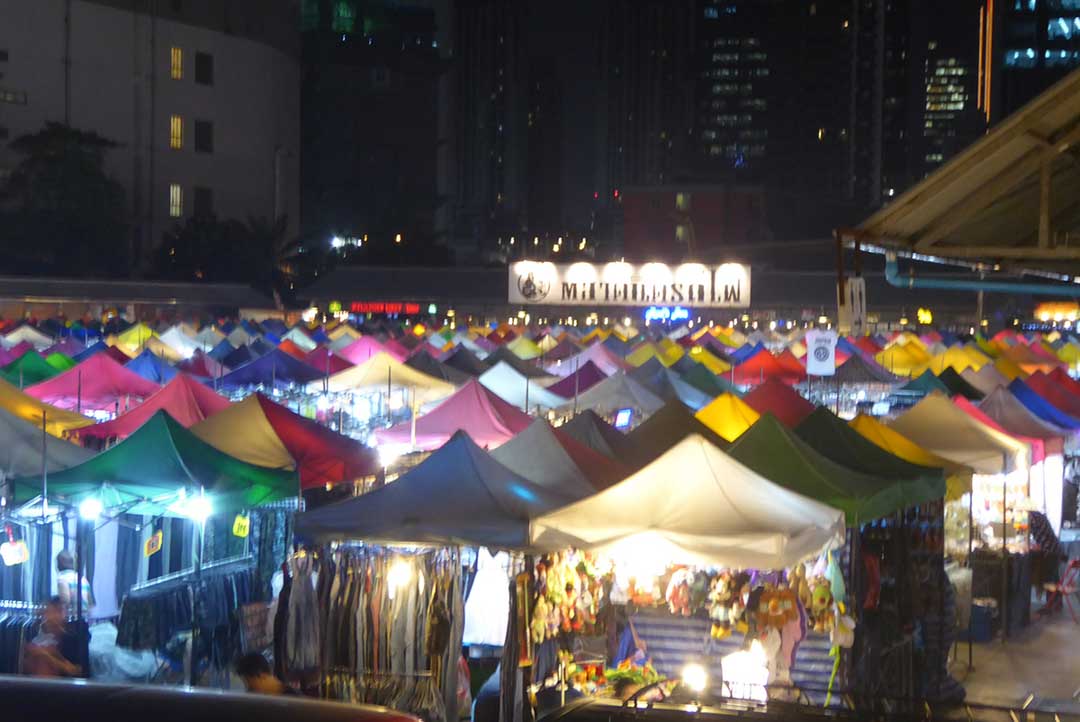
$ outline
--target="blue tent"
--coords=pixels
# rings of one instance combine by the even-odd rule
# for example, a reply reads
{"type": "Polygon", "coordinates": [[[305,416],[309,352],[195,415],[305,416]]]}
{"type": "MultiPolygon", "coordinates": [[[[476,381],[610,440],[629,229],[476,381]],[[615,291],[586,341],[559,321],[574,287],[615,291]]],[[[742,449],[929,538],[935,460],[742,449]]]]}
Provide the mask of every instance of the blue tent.
{"type": "Polygon", "coordinates": [[[220,363],[227,365],[224,360],[237,349],[226,339],[223,339],[207,353],[211,358],[220,363]]]}
{"type": "Polygon", "coordinates": [[[270,342],[262,338],[257,338],[249,344],[248,349],[256,356],[262,356],[272,351],[276,348],[276,344],[281,342],[277,341],[270,342]]]}
{"type": "Polygon", "coordinates": [[[265,333],[269,333],[279,337],[283,337],[288,333],[289,329],[282,321],[278,319],[268,318],[261,322],[261,325],[265,333]]]}
{"type": "Polygon", "coordinates": [[[309,332],[308,334],[312,340],[319,344],[327,344],[330,340],[322,327],[320,327],[313,332],[309,332]]]}
{"type": "Polygon", "coordinates": [[[1046,400],[1020,379],[1015,379],[1009,384],[1008,389],[1027,409],[1041,419],[1063,428],[1072,429],[1080,429],[1080,421],[1059,409],[1046,400]]]}
{"type": "Polygon", "coordinates": [[[226,355],[224,359],[221,359],[221,363],[231,369],[239,368],[258,357],[246,344],[238,347],[226,355]]]}
{"type": "Polygon", "coordinates": [[[76,354],[72,358],[77,362],[81,362],[98,353],[105,351],[108,347],[103,341],[99,340],[92,344],[82,351],[76,354]]]}
{"type": "Polygon", "coordinates": [[[305,384],[322,378],[325,374],[279,349],[275,349],[268,353],[259,357],[221,377],[218,381],[219,388],[233,389],[257,386],[261,385],[266,387],[283,386],[290,384],[305,384]]]}
{"type": "Polygon", "coordinates": [[[625,357],[632,347],[629,343],[623,341],[614,335],[611,335],[601,343],[604,346],[621,357],[625,357]]]}
{"type": "Polygon", "coordinates": [[[161,384],[165,384],[177,375],[178,371],[163,359],[155,355],[148,349],[144,349],[140,354],[125,364],[125,367],[146,379],[161,384]]]}
{"type": "Polygon", "coordinates": [[[753,356],[762,351],[767,351],[762,343],[755,344],[745,344],[738,349],[729,353],[730,358],[735,365],[741,364],[753,356]]]}

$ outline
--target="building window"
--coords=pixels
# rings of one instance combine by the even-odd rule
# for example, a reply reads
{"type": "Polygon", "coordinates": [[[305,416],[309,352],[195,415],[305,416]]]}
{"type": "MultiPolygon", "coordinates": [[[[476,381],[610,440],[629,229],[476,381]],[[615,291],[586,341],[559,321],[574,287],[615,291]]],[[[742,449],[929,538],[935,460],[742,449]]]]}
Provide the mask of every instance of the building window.
{"type": "Polygon", "coordinates": [[[183,120],[181,116],[177,115],[172,115],[170,119],[170,148],[178,150],[183,148],[183,120]]]}
{"type": "Polygon", "coordinates": [[[5,103],[21,105],[27,105],[27,93],[24,91],[13,91],[0,88],[0,103],[5,103]]]}
{"type": "Polygon", "coordinates": [[[170,77],[175,80],[179,80],[183,79],[183,52],[182,48],[172,46],[170,54],[170,77]]]}
{"type": "Polygon", "coordinates": [[[195,82],[204,85],[214,85],[214,66],[213,55],[202,52],[196,52],[195,57],[195,82]]]}
{"type": "Polygon", "coordinates": [[[355,30],[356,16],[356,9],[349,0],[341,0],[334,4],[331,25],[333,31],[339,33],[353,33],[355,30]]]}
{"type": "Polygon", "coordinates": [[[204,121],[196,120],[194,124],[194,151],[204,153],[213,153],[214,148],[213,137],[213,123],[210,121],[204,121]]]}
{"type": "Polygon", "coordinates": [[[211,188],[197,186],[193,188],[193,197],[192,212],[195,217],[200,218],[207,218],[213,216],[213,192],[211,188]]]}
{"type": "Polygon", "coordinates": [[[183,195],[181,185],[173,183],[169,187],[169,216],[172,218],[180,218],[183,213],[183,195]]]}
{"type": "Polygon", "coordinates": [[[691,194],[687,192],[677,192],[675,199],[675,205],[677,210],[685,212],[689,211],[691,206],[691,194]]]}

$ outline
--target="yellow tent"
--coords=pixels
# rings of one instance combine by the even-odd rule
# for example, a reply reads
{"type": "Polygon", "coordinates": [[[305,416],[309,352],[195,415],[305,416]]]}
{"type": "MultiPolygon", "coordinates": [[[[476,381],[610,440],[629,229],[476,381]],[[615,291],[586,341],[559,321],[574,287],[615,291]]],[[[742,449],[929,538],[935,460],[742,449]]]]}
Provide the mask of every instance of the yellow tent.
{"type": "Polygon", "coordinates": [[[900,376],[912,376],[918,369],[925,368],[930,362],[930,357],[920,345],[912,343],[895,344],[888,347],[875,356],[875,360],[888,371],[900,376]]]}
{"type": "Polygon", "coordinates": [[[626,356],[626,362],[636,367],[644,364],[654,357],[658,359],[665,367],[669,367],[679,360],[685,352],[683,349],[676,344],[674,349],[664,349],[652,343],[643,343],[626,356]]]}
{"type": "Polygon", "coordinates": [[[909,331],[904,331],[886,345],[886,349],[896,345],[903,346],[913,345],[922,350],[926,351],[926,344],[915,334],[909,331]]]}
{"type": "Polygon", "coordinates": [[[1080,347],[1071,342],[1067,342],[1056,350],[1056,355],[1064,362],[1072,366],[1076,365],[1080,360],[1080,347]]]}
{"type": "Polygon", "coordinates": [[[529,360],[534,359],[542,355],[543,351],[538,345],[526,336],[522,335],[509,342],[506,347],[522,360],[529,360]]]}
{"type": "Polygon", "coordinates": [[[705,348],[694,346],[689,351],[689,357],[693,360],[701,364],[714,374],[719,375],[728,372],[733,367],[729,363],[718,357],[705,348]]]}
{"type": "Polygon", "coordinates": [[[947,485],[946,500],[953,501],[958,499],[965,493],[970,492],[973,472],[970,468],[950,461],[931,452],[873,418],[865,415],[859,415],[848,424],[855,430],[867,439],[888,452],[911,463],[923,466],[945,469],[947,476],[946,481],[947,485]]]}
{"type": "Polygon", "coordinates": [[[807,348],[802,340],[796,340],[789,345],[789,348],[798,360],[806,356],[807,348]]]}
{"type": "Polygon", "coordinates": [[[541,351],[545,353],[550,351],[558,345],[559,341],[551,334],[545,334],[537,344],[541,351]]]}
{"type": "Polygon", "coordinates": [[[980,351],[990,358],[997,358],[1000,354],[1000,348],[995,344],[981,335],[975,335],[974,342],[980,351]]]}
{"type": "Polygon", "coordinates": [[[582,343],[587,344],[591,343],[595,340],[602,342],[606,340],[610,336],[610,332],[609,332],[597,327],[582,338],[582,343]]]}
{"type": "Polygon", "coordinates": [[[914,375],[918,375],[928,369],[935,374],[939,374],[947,368],[951,368],[958,373],[970,367],[977,371],[986,361],[976,363],[966,349],[958,345],[950,348],[930,358],[926,365],[916,369],[914,375]]]}
{"type": "Polygon", "coordinates": [[[1011,360],[1005,357],[1001,357],[994,361],[994,365],[997,370],[1010,381],[1019,378],[1026,378],[1027,374],[1021,367],[1011,360]]]}
{"type": "Polygon", "coordinates": [[[0,407],[12,414],[40,428],[44,412],[46,432],[59,437],[69,431],[94,424],[94,420],[73,412],[54,407],[26,394],[10,383],[0,379],[0,407]]]}
{"type": "MultiPolygon", "coordinates": [[[[173,364],[177,363],[185,358],[180,351],[167,344],[156,337],[152,337],[147,340],[140,349],[135,350],[133,354],[129,353],[129,355],[138,355],[143,349],[148,350],[155,355],[173,364]]],[[[127,353],[127,349],[122,343],[119,347],[127,353]]]]}
{"type": "Polygon", "coordinates": [[[141,322],[134,325],[117,335],[117,345],[128,347],[141,349],[151,338],[156,338],[158,334],[141,322]]]}
{"type": "Polygon", "coordinates": [[[962,348],[964,352],[971,360],[973,365],[977,370],[992,361],[990,357],[984,353],[976,346],[969,344],[965,344],[962,348]]]}
{"type": "MultiPolygon", "coordinates": [[[[450,396],[456,389],[452,384],[416,370],[398,361],[387,353],[380,351],[363,363],[330,376],[327,381],[329,390],[333,392],[360,391],[383,391],[389,388],[406,389],[415,394],[416,403],[425,404],[450,396]]],[[[308,389],[318,392],[322,390],[323,380],[312,382],[308,389]]]]}
{"type": "Polygon", "coordinates": [[[728,441],[734,441],[760,418],[760,414],[732,393],[723,393],[699,411],[696,415],[697,419],[728,441]]]}
{"type": "Polygon", "coordinates": [[[354,339],[360,338],[361,334],[349,325],[344,323],[337,325],[329,331],[327,335],[330,340],[336,340],[345,336],[354,339]]]}

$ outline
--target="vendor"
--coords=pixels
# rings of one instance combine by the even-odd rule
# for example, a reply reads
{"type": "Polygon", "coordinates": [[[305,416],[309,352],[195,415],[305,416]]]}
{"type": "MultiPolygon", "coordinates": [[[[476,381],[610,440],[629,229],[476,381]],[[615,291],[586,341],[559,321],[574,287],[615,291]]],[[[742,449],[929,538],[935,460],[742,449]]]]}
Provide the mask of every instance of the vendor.
{"type": "MultiPolygon", "coordinates": [[[[72,616],[76,610],[76,601],[75,590],[80,588],[75,557],[70,551],[64,549],[58,553],[56,558],[57,572],[57,582],[56,595],[62,604],[66,616],[72,616]]],[[[91,587],[89,580],[84,575],[81,581],[82,597],[82,615],[87,615],[94,604],[91,587]]]]}
{"type": "Polygon", "coordinates": [[[58,597],[53,597],[46,605],[39,631],[25,649],[23,667],[27,674],[38,677],[77,677],[81,672],[80,668],[65,657],[62,650],[62,643],[66,633],[66,629],[64,605],[58,597]]]}

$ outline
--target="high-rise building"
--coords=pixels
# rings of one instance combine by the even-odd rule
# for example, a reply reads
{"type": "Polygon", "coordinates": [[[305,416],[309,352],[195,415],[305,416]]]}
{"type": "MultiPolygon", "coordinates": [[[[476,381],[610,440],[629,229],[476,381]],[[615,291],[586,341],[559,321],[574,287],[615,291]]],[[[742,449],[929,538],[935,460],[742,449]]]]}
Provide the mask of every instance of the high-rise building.
{"type": "Polygon", "coordinates": [[[991,122],[997,122],[1018,109],[1080,65],[1080,3],[1076,0],[985,0],[985,23],[991,30],[987,37],[986,56],[989,60],[984,90],[991,122]]]}
{"type": "Polygon", "coordinates": [[[41,130],[48,121],[96,133],[118,144],[106,156],[106,171],[124,187],[130,232],[127,251],[133,268],[140,267],[168,229],[194,215],[213,214],[220,218],[288,218],[290,236],[296,232],[299,215],[299,38],[296,0],[190,0],[167,3],[131,0],[0,0],[0,175],[19,161],[4,141],[41,130]]]}

